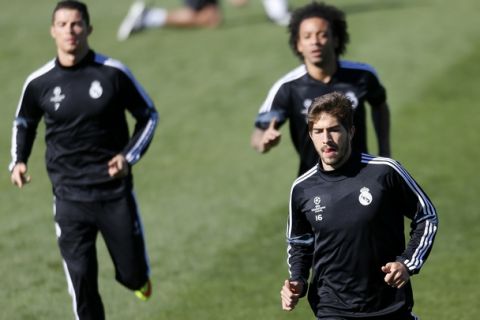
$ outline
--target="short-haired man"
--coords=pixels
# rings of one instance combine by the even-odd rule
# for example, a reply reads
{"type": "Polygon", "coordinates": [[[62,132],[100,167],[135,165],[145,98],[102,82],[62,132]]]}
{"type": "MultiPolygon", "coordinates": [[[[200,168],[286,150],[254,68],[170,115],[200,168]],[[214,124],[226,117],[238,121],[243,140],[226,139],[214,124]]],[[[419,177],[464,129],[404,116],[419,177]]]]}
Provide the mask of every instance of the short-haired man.
{"type": "Polygon", "coordinates": [[[126,67],[119,62],[94,52],[90,48],[87,40],[92,30],[86,5],[78,0],[59,1],[53,11],[50,31],[56,45],[57,57],[30,75],[25,82],[14,122],[12,141],[11,182],[20,188],[30,181],[26,165],[32,149],[38,124],[43,116],[46,126],[46,167],[53,187],[55,219],[58,243],[64,262],[64,268],[74,308],[76,319],[101,320],[105,318],[104,309],[98,288],[98,265],[96,253],[96,236],[101,233],[114,263],[117,281],[134,291],[139,298],[146,300],[150,295],[149,265],[145,247],[142,226],[134,193],[131,168],[146,151],[153,137],[158,115],[151,100],[126,67]],[[136,119],[135,129],[130,136],[126,117],[126,110],[136,119]]]}
{"type": "Polygon", "coordinates": [[[289,217],[287,230],[289,279],[285,280],[281,292],[282,308],[290,312],[296,305],[299,299],[306,294],[310,270],[312,274],[308,290],[308,298],[311,308],[318,319],[368,319],[399,320],[416,319],[412,313],[413,297],[410,276],[419,272],[430,252],[437,229],[437,215],[433,204],[415,181],[399,163],[389,158],[377,157],[354,151],[351,144],[354,134],[352,101],[341,93],[335,92],[317,98],[310,107],[308,115],[308,131],[320,159],[317,165],[296,179],[291,189],[289,217]],[[404,232],[404,217],[411,220],[410,238],[406,246],[404,232]]]}

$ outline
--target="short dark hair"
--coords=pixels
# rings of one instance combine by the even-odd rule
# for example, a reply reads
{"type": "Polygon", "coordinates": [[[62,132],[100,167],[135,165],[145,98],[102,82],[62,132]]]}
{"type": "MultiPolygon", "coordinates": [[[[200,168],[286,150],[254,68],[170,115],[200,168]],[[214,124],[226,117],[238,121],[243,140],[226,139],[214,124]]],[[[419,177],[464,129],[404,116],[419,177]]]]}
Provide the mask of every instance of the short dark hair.
{"type": "Polygon", "coordinates": [[[90,17],[88,11],[87,5],[82,2],[74,0],[62,0],[64,1],[59,1],[55,7],[52,14],[52,24],[54,20],[56,12],[61,9],[69,9],[76,10],[80,12],[82,16],[82,18],[85,22],[87,26],[90,26],[90,17]]]}
{"type": "Polygon", "coordinates": [[[322,113],[326,113],[338,119],[338,120],[348,132],[353,126],[353,112],[352,101],[342,93],[338,92],[333,92],[321,96],[314,99],[308,110],[308,117],[307,115],[309,133],[312,130],[314,122],[316,122],[322,113]]]}
{"type": "Polygon", "coordinates": [[[300,25],[303,20],[316,17],[324,19],[328,21],[333,35],[338,41],[338,46],[335,50],[335,54],[339,57],[346,52],[346,45],[348,44],[349,40],[348,28],[346,20],[345,13],[336,7],[322,3],[313,2],[295,10],[292,14],[290,22],[288,26],[289,35],[289,44],[294,53],[303,61],[303,56],[297,49],[297,45],[299,38],[299,33],[300,25]]]}

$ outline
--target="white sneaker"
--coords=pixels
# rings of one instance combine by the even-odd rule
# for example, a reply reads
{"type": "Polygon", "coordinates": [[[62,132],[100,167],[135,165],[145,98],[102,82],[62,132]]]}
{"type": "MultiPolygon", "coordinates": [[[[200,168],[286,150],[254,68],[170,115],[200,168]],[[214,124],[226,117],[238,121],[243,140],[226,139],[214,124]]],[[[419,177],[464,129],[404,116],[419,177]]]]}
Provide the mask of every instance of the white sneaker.
{"type": "Polygon", "coordinates": [[[291,15],[288,9],[288,0],[262,0],[263,7],[266,14],[269,19],[275,23],[282,26],[287,26],[290,20],[291,15]]]}
{"type": "Polygon", "coordinates": [[[119,27],[117,34],[117,40],[122,41],[127,40],[132,32],[142,29],[142,17],[146,9],[145,3],[142,1],[135,1],[131,6],[126,16],[123,20],[119,27]]]}
{"type": "Polygon", "coordinates": [[[280,26],[288,26],[289,22],[290,22],[291,14],[288,12],[282,15],[283,16],[278,16],[274,18],[272,16],[271,20],[275,23],[280,26]]]}

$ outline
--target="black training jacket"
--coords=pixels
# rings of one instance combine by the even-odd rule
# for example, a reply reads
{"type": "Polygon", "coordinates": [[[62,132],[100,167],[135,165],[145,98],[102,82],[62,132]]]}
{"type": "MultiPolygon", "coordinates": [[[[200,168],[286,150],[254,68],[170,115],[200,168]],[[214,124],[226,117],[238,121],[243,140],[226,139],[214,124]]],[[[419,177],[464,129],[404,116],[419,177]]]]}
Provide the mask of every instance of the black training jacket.
{"type": "Polygon", "coordinates": [[[380,269],[386,262],[401,261],[412,274],[418,273],[431,249],[437,229],[437,213],[431,201],[405,169],[397,162],[389,158],[375,157],[365,154],[354,153],[345,165],[335,171],[323,171],[320,164],[314,167],[296,180],[291,188],[290,209],[287,231],[289,272],[292,279],[306,282],[312,269],[308,296],[313,311],[319,317],[350,317],[367,318],[379,315],[388,315],[397,311],[409,311],[414,305],[410,282],[401,289],[391,288],[384,281],[385,274],[380,269]],[[404,217],[411,220],[411,236],[407,244],[404,234],[404,217]]]}
{"type": "Polygon", "coordinates": [[[147,149],[154,134],[158,118],[153,102],[125,66],[117,61],[90,51],[86,57],[73,67],[62,67],[55,58],[29,76],[25,82],[13,125],[11,170],[17,162],[27,163],[36,134],[38,124],[43,116],[45,123],[46,165],[55,196],[66,199],[86,201],[113,198],[122,195],[131,188],[131,175],[124,179],[113,179],[108,175],[107,162],[117,154],[122,153],[130,165],[136,163],[147,149]],[[125,110],[132,115],[136,122],[132,135],[130,135],[125,110]]]}

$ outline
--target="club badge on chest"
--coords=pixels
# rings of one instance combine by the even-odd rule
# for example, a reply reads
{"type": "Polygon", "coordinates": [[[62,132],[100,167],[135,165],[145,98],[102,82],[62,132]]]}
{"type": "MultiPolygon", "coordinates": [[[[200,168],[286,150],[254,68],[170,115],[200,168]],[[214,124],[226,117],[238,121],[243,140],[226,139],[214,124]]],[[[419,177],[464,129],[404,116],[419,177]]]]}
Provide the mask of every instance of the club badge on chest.
{"type": "Polygon", "coordinates": [[[89,91],[90,98],[97,99],[101,97],[103,93],[103,89],[100,82],[101,81],[95,80],[93,81],[92,82],[89,91]]]}

